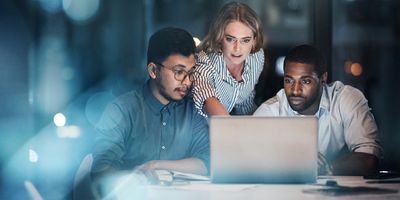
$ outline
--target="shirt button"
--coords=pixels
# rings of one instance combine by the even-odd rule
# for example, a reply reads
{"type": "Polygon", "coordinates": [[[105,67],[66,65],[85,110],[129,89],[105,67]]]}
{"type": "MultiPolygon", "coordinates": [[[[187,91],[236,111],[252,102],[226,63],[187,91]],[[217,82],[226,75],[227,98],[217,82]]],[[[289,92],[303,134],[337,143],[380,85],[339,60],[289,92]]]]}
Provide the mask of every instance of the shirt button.
{"type": "Polygon", "coordinates": [[[165,126],[166,124],[166,122],[162,122],[162,125],[165,126]]]}
{"type": "Polygon", "coordinates": [[[164,146],[160,147],[164,150],[166,147],[164,146]]]}

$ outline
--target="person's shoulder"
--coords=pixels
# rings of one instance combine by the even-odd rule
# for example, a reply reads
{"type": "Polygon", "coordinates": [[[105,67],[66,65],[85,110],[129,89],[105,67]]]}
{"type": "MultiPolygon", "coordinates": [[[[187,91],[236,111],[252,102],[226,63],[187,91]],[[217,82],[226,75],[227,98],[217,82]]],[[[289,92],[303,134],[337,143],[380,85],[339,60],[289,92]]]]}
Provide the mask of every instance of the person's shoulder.
{"type": "Polygon", "coordinates": [[[279,104],[279,100],[277,96],[276,96],[269,98],[269,99],[262,103],[262,105],[269,106],[273,105],[274,104],[279,104]]]}
{"type": "Polygon", "coordinates": [[[197,53],[197,64],[196,71],[200,72],[201,74],[205,74],[208,76],[211,74],[216,73],[217,66],[221,66],[219,65],[223,63],[223,57],[218,53],[207,53],[203,51],[197,53]],[[215,67],[210,67],[213,66],[215,67]]]}
{"type": "Polygon", "coordinates": [[[358,89],[350,85],[346,85],[339,81],[334,82],[328,86],[328,92],[330,96],[331,102],[337,102],[341,105],[337,105],[344,108],[350,107],[348,108],[350,108],[356,105],[362,104],[367,102],[367,101],[363,93],[358,89]]]}
{"type": "Polygon", "coordinates": [[[282,106],[284,107],[286,98],[283,89],[281,89],[275,96],[270,98],[261,104],[257,109],[254,114],[256,116],[268,116],[270,115],[279,116],[280,110],[282,110],[282,106]]]}
{"type": "Polygon", "coordinates": [[[246,57],[246,63],[248,63],[252,69],[258,69],[256,70],[258,73],[262,73],[261,72],[264,67],[264,60],[265,60],[264,56],[264,52],[262,48],[260,50],[251,54],[250,53],[247,59],[246,57]]]}
{"type": "Polygon", "coordinates": [[[279,103],[280,105],[279,98],[276,96],[274,96],[262,103],[256,110],[253,114],[255,116],[267,116],[276,115],[276,114],[279,109],[279,103]]]}
{"type": "Polygon", "coordinates": [[[283,104],[286,98],[285,94],[283,89],[281,89],[281,90],[277,92],[277,94],[273,97],[272,97],[264,102],[263,104],[266,106],[278,106],[278,107],[282,104],[283,104]]]}
{"type": "Polygon", "coordinates": [[[328,91],[336,96],[341,98],[345,98],[350,97],[350,98],[359,97],[364,97],[363,93],[358,89],[350,85],[346,85],[344,84],[340,81],[336,81],[328,85],[328,91]]]}
{"type": "Polygon", "coordinates": [[[261,61],[263,61],[265,56],[264,51],[261,47],[259,51],[258,49],[258,51],[253,53],[248,56],[252,59],[253,59],[261,61]]]}
{"type": "Polygon", "coordinates": [[[197,62],[200,64],[204,63],[208,63],[218,58],[219,54],[217,53],[201,51],[197,53],[196,52],[197,62]]]}
{"type": "Polygon", "coordinates": [[[143,100],[143,93],[142,88],[135,88],[120,95],[115,98],[111,103],[115,104],[121,107],[131,107],[136,105],[137,103],[138,102],[143,100]]]}

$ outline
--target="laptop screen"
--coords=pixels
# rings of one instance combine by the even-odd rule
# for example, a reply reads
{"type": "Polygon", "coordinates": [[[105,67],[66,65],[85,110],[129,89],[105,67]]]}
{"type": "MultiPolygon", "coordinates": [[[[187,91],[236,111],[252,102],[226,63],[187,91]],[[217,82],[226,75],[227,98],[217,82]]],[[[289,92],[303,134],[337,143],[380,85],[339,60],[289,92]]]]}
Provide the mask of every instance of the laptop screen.
{"type": "Polygon", "coordinates": [[[317,119],[314,117],[269,117],[247,116],[232,116],[224,117],[210,117],[210,141],[211,159],[210,163],[211,177],[212,182],[219,183],[300,183],[315,182],[317,175],[317,119]]]}

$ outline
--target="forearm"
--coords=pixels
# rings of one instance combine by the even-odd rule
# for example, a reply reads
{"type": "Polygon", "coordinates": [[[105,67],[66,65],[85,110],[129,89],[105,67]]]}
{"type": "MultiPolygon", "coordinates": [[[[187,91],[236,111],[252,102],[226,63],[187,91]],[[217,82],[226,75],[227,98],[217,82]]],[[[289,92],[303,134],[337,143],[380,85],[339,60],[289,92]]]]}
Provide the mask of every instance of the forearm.
{"type": "Polygon", "coordinates": [[[150,161],[138,167],[137,169],[141,171],[145,172],[149,170],[162,169],[179,171],[181,172],[192,173],[202,175],[206,175],[208,172],[207,168],[203,161],[197,158],[185,158],[187,159],[175,160],[156,160],[150,161]]]}
{"type": "Polygon", "coordinates": [[[336,160],[332,163],[333,169],[333,174],[336,175],[366,175],[371,174],[377,171],[379,166],[379,161],[377,157],[371,154],[364,153],[358,152],[353,152],[336,160]]]}
{"type": "Polygon", "coordinates": [[[205,102],[203,107],[203,111],[209,116],[218,115],[229,115],[229,111],[228,113],[227,111],[219,100],[214,97],[209,97],[205,102]]]}

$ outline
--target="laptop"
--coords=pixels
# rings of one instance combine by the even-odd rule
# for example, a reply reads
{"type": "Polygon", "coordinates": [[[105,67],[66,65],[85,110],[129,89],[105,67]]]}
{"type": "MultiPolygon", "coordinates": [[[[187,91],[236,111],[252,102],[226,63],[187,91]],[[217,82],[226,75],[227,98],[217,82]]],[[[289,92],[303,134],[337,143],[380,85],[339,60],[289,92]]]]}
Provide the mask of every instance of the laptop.
{"type": "Polygon", "coordinates": [[[317,152],[317,143],[318,123],[316,117],[270,117],[248,116],[219,116],[209,118],[210,134],[210,164],[211,182],[216,183],[312,183],[316,182],[318,157],[317,152]]]}

